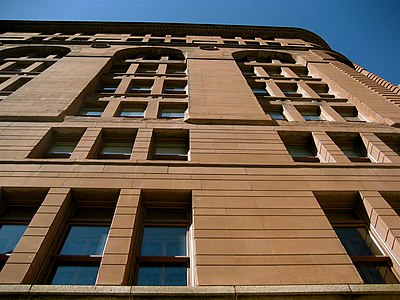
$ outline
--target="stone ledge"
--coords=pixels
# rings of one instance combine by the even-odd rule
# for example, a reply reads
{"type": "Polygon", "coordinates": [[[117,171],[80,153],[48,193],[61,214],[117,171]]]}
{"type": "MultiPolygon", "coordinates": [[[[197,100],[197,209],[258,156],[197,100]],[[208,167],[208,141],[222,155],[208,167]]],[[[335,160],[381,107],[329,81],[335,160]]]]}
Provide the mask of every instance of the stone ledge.
{"type": "Polygon", "coordinates": [[[65,285],[61,286],[41,285],[0,285],[0,299],[11,299],[15,300],[22,299],[58,299],[59,297],[63,299],[98,299],[109,299],[113,298],[134,300],[135,299],[152,299],[156,300],[165,299],[200,299],[253,300],[270,299],[278,300],[301,299],[308,300],[312,299],[337,300],[348,300],[356,298],[360,300],[365,299],[376,299],[395,300],[400,299],[400,284],[374,285],[361,284],[359,285],[283,285],[261,286],[226,286],[170,287],[148,287],[126,286],[73,286],[65,285]]]}

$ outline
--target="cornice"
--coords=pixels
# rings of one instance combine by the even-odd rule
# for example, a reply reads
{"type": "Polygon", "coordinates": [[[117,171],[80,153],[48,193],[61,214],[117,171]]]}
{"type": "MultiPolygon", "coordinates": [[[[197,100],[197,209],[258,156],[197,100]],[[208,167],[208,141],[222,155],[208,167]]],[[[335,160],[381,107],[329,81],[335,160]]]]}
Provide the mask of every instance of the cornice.
{"type": "Polygon", "coordinates": [[[256,26],[240,25],[223,25],[201,24],[160,23],[117,22],[68,21],[39,21],[1,20],[0,25],[1,31],[28,32],[61,32],[67,34],[74,34],[80,32],[87,34],[103,33],[143,35],[149,33],[156,33],[160,35],[173,34],[178,35],[193,35],[214,36],[227,35],[247,37],[246,35],[251,36],[255,35],[265,39],[270,37],[302,39],[308,42],[314,43],[326,49],[330,49],[329,45],[318,35],[310,31],[304,29],[292,27],[256,26]]]}

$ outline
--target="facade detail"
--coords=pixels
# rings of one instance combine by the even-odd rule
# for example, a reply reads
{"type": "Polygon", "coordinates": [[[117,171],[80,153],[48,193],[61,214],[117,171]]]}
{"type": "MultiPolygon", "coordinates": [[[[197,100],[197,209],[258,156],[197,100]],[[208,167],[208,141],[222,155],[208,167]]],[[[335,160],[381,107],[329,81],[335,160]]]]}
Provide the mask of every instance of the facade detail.
{"type": "Polygon", "coordinates": [[[139,23],[1,21],[0,54],[0,298],[105,298],[116,296],[126,299],[309,299],[321,296],[330,299],[400,299],[400,89],[359,66],[330,48],[319,36],[302,28],[139,23]]]}

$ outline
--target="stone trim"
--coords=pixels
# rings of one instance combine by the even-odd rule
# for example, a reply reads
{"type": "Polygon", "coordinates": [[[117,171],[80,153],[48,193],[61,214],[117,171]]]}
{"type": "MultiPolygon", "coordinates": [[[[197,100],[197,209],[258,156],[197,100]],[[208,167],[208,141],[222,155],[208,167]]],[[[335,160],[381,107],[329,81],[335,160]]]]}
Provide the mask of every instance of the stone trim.
{"type": "Polygon", "coordinates": [[[372,91],[378,94],[389,102],[399,107],[400,107],[400,89],[389,82],[370,72],[355,64],[354,65],[355,69],[338,62],[330,62],[334,67],[342,71],[360,83],[368,88],[372,91]]]}
{"type": "Polygon", "coordinates": [[[224,299],[238,300],[239,299],[257,300],[266,299],[286,300],[293,299],[314,299],[319,296],[324,299],[333,299],[337,300],[344,299],[379,299],[392,300],[399,299],[400,295],[400,285],[396,284],[379,285],[365,284],[361,285],[284,285],[262,286],[222,286],[200,287],[148,287],[126,286],[59,286],[37,285],[0,285],[0,298],[5,299],[31,299],[35,298],[46,299],[53,299],[57,296],[61,296],[64,299],[76,299],[77,295],[87,299],[110,299],[110,297],[118,297],[118,299],[224,299]]]}
{"type": "Polygon", "coordinates": [[[176,34],[214,36],[224,34],[240,36],[245,35],[257,35],[264,38],[271,37],[302,39],[305,41],[314,43],[326,49],[330,49],[329,45],[320,37],[314,33],[305,29],[288,27],[255,26],[225,25],[163,23],[147,23],[125,22],[108,22],[62,21],[17,21],[7,20],[0,22],[3,31],[18,31],[28,32],[32,30],[45,32],[54,31],[73,34],[77,32],[84,32],[90,34],[94,34],[99,32],[106,33],[121,34],[133,32],[138,35],[151,33],[163,35],[171,34],[173,32],[176,34]]]}

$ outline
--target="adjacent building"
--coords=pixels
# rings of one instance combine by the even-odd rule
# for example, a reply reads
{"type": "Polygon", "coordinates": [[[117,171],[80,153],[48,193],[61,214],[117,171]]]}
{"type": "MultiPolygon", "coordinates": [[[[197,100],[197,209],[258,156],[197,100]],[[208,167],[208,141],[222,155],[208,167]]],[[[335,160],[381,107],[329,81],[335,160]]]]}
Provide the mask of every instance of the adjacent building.
{"type": "Polygon", "coordinates": [[[398,299],[400,292],[400,89],[350,61],[330,48],[324,40],[312,32],[298,28],[142,23],[1,21],[0,46],[0,285],[0,297],[40,299],[86,297],[133,299],[315,299],[398,299]]]}

